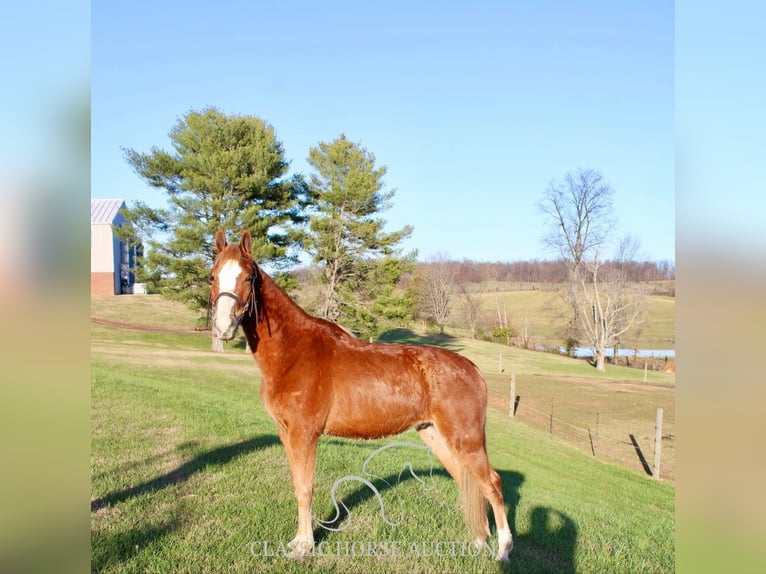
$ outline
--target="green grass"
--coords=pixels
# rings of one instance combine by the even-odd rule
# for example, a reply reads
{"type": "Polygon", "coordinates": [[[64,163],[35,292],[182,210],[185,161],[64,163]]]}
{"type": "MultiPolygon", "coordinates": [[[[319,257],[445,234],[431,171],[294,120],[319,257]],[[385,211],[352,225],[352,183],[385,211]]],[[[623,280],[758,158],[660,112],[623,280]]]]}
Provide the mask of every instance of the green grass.
{"type": "MultiPolygon", "coordinates": [[[[568,310],[556,286],[533,284],[524,289],[512,289],[500,286],[498,291],[480,291],[482,325],[496,325],[497,309],[498,304],[502,307],[504,303],[511,324],[517,332],[528,322],[528,331],[533,345],[558,346],[562,344],[562,335],[568,314],[568,310]]],[[[673,349],[675,345],[675,298],[664,295],[653,294],[650,290],[646,297],[645,306],[645,320],[622,336],[623,348],[660,349],[673,349]]],[[[454,312],[450,323],[456,326],[459,322],[458,313],[454,312]]]]}
{"type": "MultiPolygon", "coordinates": [[[[527,319],[531,345],[553,346],[557,347],[562,344],[562,336],[567,310],[556,285],[488,282],[478,286],[481,302],[481,325],[496,325],[496,306],[505,304],[509,319],[514,328],[519,331],[527,319]]],[[[99,318],[125,321],[142,325],[166,327],[171,326],[192,328],[204,320],[204,312],[193,311],[180,304],[162,299],[157,295],[127,297],[91,297],[91,315],[99,318]]],[[[654,294],[650,283],[646,299],[646,318],[644,322],[630,330],[622,338],[624,348],[671,349],[675,348],[675,298],[664,295],[654,294]]],[[[464,330],[460,328],[460,314],[455,303],[447,330],[454,334],[462,334],[464,330]]],[[[310,299],[311,287],[305,286],[296,293],[298,300],[310,299]]]]}
{"type": "Polygon", "coordinates": [[[596,452],[599,458],[606,458],[642,472],[643,466],[630,439],[632,434],[646,459],[652,459],[656,410],[659,406],[664,409],[662,478],[674,479],[675,457],[675,374],[647,371],[647,383],[643,382],[644,374],[642,370],[607,364],[605,373],[599,373],[585,361],[547,353],[534,352],[487,342],[441,335],[419,334],[401,328],[385,333],[383,341],[441,346],[464,354],[477,363],[487,380],[490,408],[500,413],[509,413],[509,390],[511,372],[516,376],[516,393],[520,398],[516,414],[525,422],[543,431],[549,432],[551,403],[554,411],[554,436],[588,453],[596,452]]]}
{"type": "MultiPolygon", "coordinates": [[[[674,487],[666,481],[656,482],[636,471],[587,455],[492,404],[492,396],[506,384],[487,370],[490,396],[487,430],[488,450],[493,465],[500,473],[516,543],[509,568],[504,569],[487,557],[452,556],[416,556],[412,544],[468,541],[457,501],[457,489],[436,460],[433,464],[433,483],[429,479],[431,465],[422,451],[394,448],[375,459],[374,469],[387,512],[401,524],[389,527],[381,518],[376,498],[357,483],[347,483],[337,492],[351,509],[351,524],[345,531],[321,533],[327,555],[310,557],[302,565],[277,556],[252,556],[251,542],[269,542],[273,551],[293,537],[297,518],[286,457],[258,395],[259,375],[253,359],[235,347],[221,355],[208,352],[209,339],[199,334],[128,331],[94,325],[92,352],[92,513],[92,570],[108,572],[578,572],[671,572],[674,568],[674,487]],[[399,541],[402,556],[338,556],[336,551],[359,549],[360,542],[399,541]],[[429,490],[411,478],[398,481],[399,471],[410,460],[429,490]]],[[[350,441],[327,437],[321,440],[316,475],[314,515],[326,520],[334,515],[329,493],[336,479],[361,472],[362,463],[375,449],[392,441],[420,442],[414,431],[384,441],[350,441]]],[[[504,359],[530,380],[539,366],[553,380],[557,375],[582,378],[594,372],[574,361],[551,355],[521,351],[504,359]]],[[[485,369],[497,371],[497,346],[485,347],[478,342],[455,339],[429,341],[457,348],[485,369]]],[[[117,320],[128,320],[117,310],[113,310],[117,320]]]]}
{"type": "Polygon", "coordinates": [[[141,295],[137,296],[91,296],[91,316],[143,325],[170,327],[186,327],[193,328],[197,323],[198,318],[205,314],[193,310],[177,302],[164,299],[157,295],[141,295]]]}
{"type": "MultiPolygon", "coordinates": [[[[383,334],[379,340],[386,342],[435,345],[444,347],[464,354],[470,358],[486,373],[497,373],[501,367],[508,373],[546,375],[578,376],[639,381],[643,381],[644,370],[606,364],[606,372],[600,374],[584,360],[570,358],[556,354],[531,351],[481,340],[445,335],[418,333],[408,329],[396,329],[383,334]]],[[[673,376],[665,373],[650,371],[647,375],[647,382],[668,383],[673,382],[673,376]]]]}
{"type": "MultiPolygon", "coordinates": [[[[488,332],[497,322],[497,307],[503,308],[503,303],[511,325],[518,334],[526,322],[531,346],[544,346],[557,347],[561,345],[569,312],[559,292],[561,284],[531,283],[522,283],[506,281],[485,281],[470,286],[480,297],[480,324],[488,332]]],[[[634,327],[621,337],[623,348],[658,349],[675,349],[675,298],[662,294],[674,289],[674,281],[659,281],[640,284],[646,293],[645,306],[645,321],[634,327]]],[[[447,331],[452,334],[468,334],[457,301],[453,301],[451,314],[447,323],[447,331]]],[[[314,299],[316,295],[316,286],[302,285],[294,295],[298,301],[305,303],[314,299]]]]}

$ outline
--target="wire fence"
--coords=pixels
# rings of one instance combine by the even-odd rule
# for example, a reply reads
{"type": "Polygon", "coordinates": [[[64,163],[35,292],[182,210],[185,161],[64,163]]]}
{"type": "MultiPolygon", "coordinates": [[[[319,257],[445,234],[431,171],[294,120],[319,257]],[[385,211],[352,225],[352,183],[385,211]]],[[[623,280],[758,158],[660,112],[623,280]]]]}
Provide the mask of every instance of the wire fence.
{"type": "MultiPolygon", "coordinates": [[[[515,393],[515,380],[512,375],[509,411],[510,416],[527,421],[538,427],[547,429],[549,434],[573,444],[595,456],[617,461],[632,467],[641,467],[646,474],[655,478],[668,478],[668,472],[662,477],[662,455],[663,445],[672,447],[675,436],[674,432],[662,433],[664,411],[661,407],[657,409],[657,418],[655,422],[653,436],[647,432],[649,428],[645,424],[642,432],[627,432],[621,436],[616,436],[606,430],[610,425],[601,424],[606,413],[598,411],[587,413],[594,418],[593,426],[586,426],[561,417],[556,411],[557,398],[551,397],[549,409],[543,410],[531,405],[515,393]],[[653,460],[651,464],[644,452],[653,443],[653,460]]],[[[540,406],[541,399],[537,396],[536,405],[540,406]]]]}

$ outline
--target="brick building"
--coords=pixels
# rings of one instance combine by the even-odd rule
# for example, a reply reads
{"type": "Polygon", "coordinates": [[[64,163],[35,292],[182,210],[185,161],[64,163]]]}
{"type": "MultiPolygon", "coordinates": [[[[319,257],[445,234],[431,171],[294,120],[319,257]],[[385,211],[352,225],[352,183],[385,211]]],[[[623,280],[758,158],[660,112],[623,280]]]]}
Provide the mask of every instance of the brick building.
{"type": "Polygon", "coordinates": [[[140,254],[141,245],[132,246],[127,242],[119,240],[114,233],[112,226],[119,226],[127,222],[119,210],[125,207],[125,202],[119,199],[91,199],[91,295],[111,295],[134,293],[135,277],[132,270],[136,265],[136,259],[140,254]]]}

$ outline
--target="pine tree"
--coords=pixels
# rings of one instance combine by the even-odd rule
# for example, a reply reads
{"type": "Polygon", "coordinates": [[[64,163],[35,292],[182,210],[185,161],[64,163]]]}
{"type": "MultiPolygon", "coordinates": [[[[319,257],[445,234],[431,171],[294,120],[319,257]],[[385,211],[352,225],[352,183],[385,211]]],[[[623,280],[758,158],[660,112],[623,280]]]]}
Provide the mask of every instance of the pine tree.
{"type": "Polygon", "coordinates": [[[258,262],[271,262],[277,269],[295,261],[294,247],[298,239],[297,224],[302,222],[308,190],[299,176],[285,179],[289,165],[284,156],[284,150],[272,126],[256,116],[226,115],[213,107],[188,113],[174,126],[169,135],[174,151],[170,152],[153,147],[148,154],[129,149],[123,149],[126,161],[145,182],[164,193],[168,203],[168,209],[154,209],[139,201],[126,212],[135,235],[142,238],[148,247],[142,266],[141,277],[153,290],[198,308],[207,306],[209,294],[208,275],[215,254],[212,246],[215,230],[221,227],[235,234],[247,227],[253,236],[253,257],[258,262]]]}
{"type": "Polygon", "coordinates": [[[395,294],[394,288],[400,277],[414,266],[414,253],[402,255],[397,245],[412,233],[411,225],[394,232],[385,232],[385,221],[378,214],[390,208],[395,190],[384,191],[383,178],[387,170],[386,166],[376,167],[374,155],[342,135],[330,143],[322,142],[310,150],[308,162],[315,171],[309,183],[316,211],[311,215],[306,248],[322,271],[321,277],[323,289],[317,310],[320,316],[343,324],[359,335],[370,336],[377,333],[379,321],[385,318],[394,321],[406,314],[409,304],[404,296],[395,294]]]}

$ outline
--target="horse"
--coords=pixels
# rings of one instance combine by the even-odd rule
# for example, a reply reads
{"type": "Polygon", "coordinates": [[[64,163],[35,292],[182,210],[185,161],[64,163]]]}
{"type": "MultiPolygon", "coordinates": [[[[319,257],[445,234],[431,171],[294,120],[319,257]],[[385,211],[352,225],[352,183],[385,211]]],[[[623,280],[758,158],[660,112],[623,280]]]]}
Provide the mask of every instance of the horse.
{"type": "Polygon", "coordinates": [[[252,258],[252,237],[248,229],[242,230],[240,244],[228,244],[222,227],[214,234],[215,258],[211,274],[212,333],[222,340],[232,340],[240,325],[262,375],[260,394],[264,407],[275,422],[288,459],[298,511],[298,530],[290,544],[290,557],[301,559],[314,547],[311,507],[318,440],[322,434],[364,440],[391,436],[413,428],[459,486],[465,520],[479,549],[486,546],[490,532],[485,499],[492,506],[498,537],[496,560],[506,562],[514,542],[506,514],[500,477],[491,466],[486,451],[485,425],[487,398],[486,384],[475,363],[456,353],[438,347],[362,342],[337,324],[305,313],[252,258]]]}

